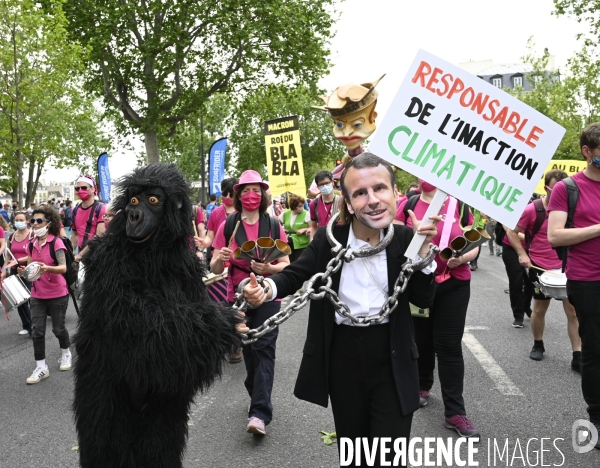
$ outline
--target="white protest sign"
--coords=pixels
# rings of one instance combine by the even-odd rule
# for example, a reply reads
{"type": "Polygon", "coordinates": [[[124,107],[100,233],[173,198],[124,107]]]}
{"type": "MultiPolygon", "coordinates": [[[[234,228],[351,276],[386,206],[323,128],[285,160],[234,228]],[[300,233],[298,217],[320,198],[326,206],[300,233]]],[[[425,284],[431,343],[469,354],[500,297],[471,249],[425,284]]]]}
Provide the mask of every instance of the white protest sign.
{"type": "Polygon", "coordinates": [[[514,228],[561,140],[565,132],[564,128],[522,102],[479,78],[421,49],[410,68],[378,130],[369,146],[369,151],[398,167],[432,184],[508,226],[514,228]]]}

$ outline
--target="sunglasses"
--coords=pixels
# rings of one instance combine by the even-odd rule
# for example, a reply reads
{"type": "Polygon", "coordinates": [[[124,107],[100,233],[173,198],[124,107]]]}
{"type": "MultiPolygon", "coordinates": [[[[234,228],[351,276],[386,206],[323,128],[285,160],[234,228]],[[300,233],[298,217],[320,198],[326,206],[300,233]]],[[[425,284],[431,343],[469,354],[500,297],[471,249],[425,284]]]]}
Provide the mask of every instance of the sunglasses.
{"type": "Polygon", "coordinates": [[[37,224],[41,224],[45,222],[50,222],[50,220],[46,218],[33,218],[30,220],[30,224],[32,225],[37,224]]]}
{"type": "Polygon", "coordinates": [[[91,187],[84,187],[76,186],[75,185],[74,190],[77,192],[81,190],[86,190],[86,191],[91,189],[91,187]]]}

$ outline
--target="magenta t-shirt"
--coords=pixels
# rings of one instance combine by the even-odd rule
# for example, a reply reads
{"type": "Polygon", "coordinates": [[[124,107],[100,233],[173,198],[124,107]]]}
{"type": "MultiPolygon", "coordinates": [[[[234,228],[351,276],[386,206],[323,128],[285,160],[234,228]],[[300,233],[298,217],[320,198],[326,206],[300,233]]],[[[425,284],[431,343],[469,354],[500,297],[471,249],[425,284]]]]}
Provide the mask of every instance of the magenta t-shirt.
{"type": "MultiPolygon", "coordinates": [[[[250,274],[248,270],[251,270],[249,263],[245,260],[234,260],[232,255],[230,258],[230,266],[228,269],[228,301],[234,301],[234,292],[241,281],[249,277],[250,274]]],[[[258,239],[259,221],[254,224],[249,224],[244,221],[241,222],[240,229],[244,227],[248,241],[258,239]]],[[[224,233],[225,223],[223,222],[219,227],[214,239],[213,246],[216,250],[227,246],[224,233]]],[[[284,231],[283,226],[279,225],[280,228],[279,239],[287,243],[288,241],[284,231]]],[[[231,249],[234,251],[238,246],[234,237],[231,249]]],[[[211,216],[211,221],[214,214],[214,210],[211,216]]]]}
{"type": "MultiPolygon", "coordinates": [[[[453,269],[447,269],[451,277],[460,280],[471,280],[471,272],[468,264],[463,264],[453,269]]],[[[453,219],[453,223],[449,237],[448,244],[456,237],[463,235],[463,231],[460,226],[460,218],[459,205],[457,202],[453,219]]],[[[442,220],[436,225],[437,229],[437,234],[432,240],[433,244],[439,246],[445,222],[444,220],[447,216],[448,204],[448,198],[439,214],[446,215],[442,216],[442,220]]],[[[430,205],[419,198],[413,211],[418,220],[422,220],[430,205]]],[[[406,218],[404,214],[404,208],[408,200],[404,200],[398,208],[395,219],[405,223],[407,226],[412,227],[412,221],[410,217],[406,218]]],[[[442,260],[438,254],[435,259],[437,264],[436,275],[441,275],[446,269],[447,265],[447,261],[442,260]]],[[[472,225],[474,218],[471,212],[469,215],[469,225],[472,225]]]]}
{"type": "MultiPolygon", "coordinates": [[[[90,207],[84,209],[81,204],[77,209],[76,215],[73,221],[72,230],[77,232],[78,238],[77,242],[79,247],[81,248],[90,214],[90,210],[95,205],[90,205],[90,207]]],[[[98,224],[104,223],[103,216],[106,211],[106,205],[103,204],[97,217],[94,215],[91,226],[90,232],[88,236],[88,241],[92,239],[95,236],[98,224]]]]}
{"type": "MultiPolygon", "coordinates": [[[[36,281],[32,282],[31,297],[39,299],[51,299],[66,296],[68,292],[66,281],[62,274],[55,274],[46,272],[36,281]]],[[[33,243],[33,247],[31,257],[32,261],[41,262],[50,266],[56,266],[50,252],[50,243],[55,237],[51,234],[47,236],[45,243],[39,248],[39,239],[36,238],[33,243]]],[[[66,250],[64,243],[60,238],[57,238],[54,245],[56,252],[60,250],[66,250]]]]}
{"type": "Polygon", "coordinates": [[[24,266],[27,264],[26,259],[29,256],[29,250],[30,238],[28,234],[21,242],[17,241],[16,237],[13,237],[13,241],[9,247],[14,256],[18,259],[25,258],[25,261],[19,262],[19,265],[24,266]]]}
{"type": "MultiPolygon", "coordinates": [[[[315,208],[316,199],[310,202],[310,217],[312,221],[318,221],[318,227],[325,227],[329,221],[332,215],[335,198],[333,202],[327,203],[319,196],[318,207],[318,218],[317,216],[317,212],[315,208]]],[[[338,199],[339,202],[339,196],[338,199]]]]}
{"type": "MultiPolygon", "coordinates": [[[[530,259],[537,265],[547,270],[557,269],[561,268],[562,263],[548,241],[547,236],[548,221],[547,216],[535,237],[532,239],[529,252],[530,259]]],[[[532,232],[537,216],[536,208],[534,203],[530,203],[526,207],[517,224],[522,230],[532,232]]]]}
{"type": "MultiPolygon", "coordinates": [[[[569,248],[566,270],[566,275],[568,279],[579,281],[600,281],[600,262],[595,254],[600,251],[600,237],[596,237],[574,245],[569,248]]],[[[597,203],[600,198],[600,182],[589,179],[582,171],[572,176],[579,189],[579,199],[575,209],[573,223],[575,228],[582,228],[594,225],[600,224],[600,210],[597,203]]],[[[567,190],[563,181],[559,181],[554,187],[549,202],[548,211],[558,211],[568,213],[567,190]]]]}
{"type": "Polygon", "coordinates": [[[207,229],[212,232],[216,234],[220,226],[224,222],[228,215],[225,206],[221,205],[213,210],[207,224],[207,229]]]}

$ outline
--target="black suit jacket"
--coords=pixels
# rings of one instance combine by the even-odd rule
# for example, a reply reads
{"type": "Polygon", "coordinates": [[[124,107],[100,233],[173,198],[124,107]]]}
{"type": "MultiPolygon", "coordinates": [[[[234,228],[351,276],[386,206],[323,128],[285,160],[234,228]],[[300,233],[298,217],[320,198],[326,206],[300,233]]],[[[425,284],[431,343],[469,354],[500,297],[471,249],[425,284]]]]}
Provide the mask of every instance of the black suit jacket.
{"type": "MultiPolygon", "coordinates": [[[[416,271],[412,276],[404,293],[399,296],[397,309],[390,315],[390,336],[389,351],[392,357],[393,372],[402,414],[407,415],[418,409],[419,399],[418,371],[417,366],[418,351],[415,342],[409,302],[426,309],[432,305],[435,291],[434,274],[427,275],[416,271]]],[[[294,392],[296,397],[325,407],[328,406],[329,385],[330,347],[335,324],[335,312],[330,301],[326,299],[317,301],[311,301],[306,340],[303,351],[303,356],[294,392]]],[[[304,251],[300,258],[278,274],[271,277],[277,288],[277,296],[282,298],[295,292],[315,273],[324,272],[327,264],[332,258],[331,247],[325,236],[325,228],[320,228],[311,243],[304,251]]],[[[413,230],[407,226],[394,225],[395,235],[386,250],[388,279],[388,291],[393,291],[393,286],[406,259],[403,255],[413,236],[413,230]]],[[[347,246],[350,225],[341,225],[334,228],[334,236],[343,246],[347,246]]],[[[332,276],[332,289],[338,291],[343,267],[332,276]]]]}

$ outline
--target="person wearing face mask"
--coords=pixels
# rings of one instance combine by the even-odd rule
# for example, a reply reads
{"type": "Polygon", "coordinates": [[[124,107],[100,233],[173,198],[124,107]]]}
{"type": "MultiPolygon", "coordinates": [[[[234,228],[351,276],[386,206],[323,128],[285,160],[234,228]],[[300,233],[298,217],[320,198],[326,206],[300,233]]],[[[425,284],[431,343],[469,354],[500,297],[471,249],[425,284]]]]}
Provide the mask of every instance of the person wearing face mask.
{"type": "MultiPolygon", "coordinates": [[[[17,270],[18,266],[26,266],[31,233],[28,227],[29,214],[25,211],[20,211],[16,210],[13,214],[14,218],[13,224],[16,230],[9,236],[8,243],[8,247],[14,258],[18,261],[18,265],[7,268],[8,264],[6,264],[2,271],[2,280],[11,275],[17,274],[17,270]]],[[[18,311],[22,324],[22,330],[18,333],[21,335],[29,335],[31,338],[32,328],[30,308],[29,301],[18,307],[18,311]]],[[[31,283],[23,279],[25,286],[31,290],[31,283]]],[[[7,257],[7,261],[12,259],[11,257],[7,257]]]]}
{"type": "MultiPolygon", "coordinates": [[[[600,431],[600,265],[596,254],[600,251],[600,211],[597,204],[600,199],[600,122],[590,125],[581,132],[580,139],[581,152],[587,163],[587,168],[569,178],[578,188],[579,195],[574,207],[572,227],[566,226],[570,205],[566,179],[559,182],[553,187],[552,194],[548,207],[548,240],[553,247],[569,246],[566,265],[567,291],[569,301],[575,308],[579,324],[579,333],[582,344],[582,392],[586,402],[590,421],[600,431]]],[[[600,450],[600,439],[595,447],[600,450]]]]}
{"type": "Polygon", "coordinates": [[[207,224],[207,230],[205,238],[196,238],[195,241],[197,247],[201,249],[208,248],[208,260],[209,264],[212,257],[213,248],[212,247],[215,235],[219,227],[225,220],[227,216],[235,212],[235,209],[233,205],[233,198],[234,194],[233,187],[240,181],[236,178],[226,178],[221,183],[221,200],[222,204],[213,210],[207,224]]]}
{"type": "MultiPolygon", "coordinates": [[[[269,186],[256,171],[249,170],[242,173],[239,183],[234,186],[233,206],[237,212],[224,221],[219,227],[213,243],[214,250],[210,268],[214,274],[221,274],[228,263],[228,301],[233,304],[234,294],[240,282],[248,277],[253,272],[264,277],[280,272],[291,263],[287,255],[271,263],[260,263],[253,260],[233,259],[233,251],[246,241],[256,240],[260,237],[268,237],[288,242],[283,228],[277,220],[266,213],[269,204],[267,192],[269,186]],[[229,226],[234,226],[239,222],[237,230],[232,227],[229,233],[229,226]]],[[[272,419],[273,408],[271,401],[271,395],[274,377],[275,354],[277,331],[262,336],[254,343],[242,346],[242,351],[247,373],[245,386],[251,399],[248,417],[247,432],[262,435],[266,434],[266,427],[272,419]]],[[[280,310],[280,302],[272,302],[246,312],[247,326],[254,329],[280,310]]]]}
{"type": "Polygon", "coordinates": [[[71,241],[74,247],[78,247],[78,253],[75,257],[75,261],[79,262],[86,252],[87,242],[97,235],[102,235],[105,230],[103,217],[106,211],[106,206],[95,199],[96,189],[96,185],[93,178],[87,175],[83,175],[78,178],[76,183],[75,192],[81,203],[74,208],[72,216],[73,222],[71,227],[72,231],[71,241]]]}
{"type": "Polygon", "coordinates": [[[289,245],[292,250],[290,257],[290,264],[298,259],[310,242],[309,234],[310,228],[307,226],[310,221],[310,215],[308,211],[304,210],[304,198],[293,195],[289,197],[289,209],[285,210],[279,217],[280,221],[284,227],[286,233],[291,234],[289,245]]]}
{"type": "MultiPolygon", "coordinates": [[[[436,280],[437,284],[433,305],[429,308],[429,317],[414,317],[413,322],[418,350],[419,386],[420,407],[426,406],[434,380],[435,361],[437,356],[439,378],[445,410],[444,426],[464,437],[477,437],[479,433],[467,416],[463,396],[464,375],[465,369],[461,343],[466,321],[466,317],[470,294],[471,271],[467,263],[478,255],[478,248],[459,256],[444,260],[437,254],[436,280]]],[[[460,202],[449,195],[441,211],[442,220],[437,227],[437,235],[432,239],[432,243],[439,246],[441,252],[454,238],[462,235],[460,202]]],[[[417,220],[421,220],[430,204],[437,190],[437,186],[420,179],[419,183],[421,192],[413,210],[408,211],[409,215],[413,213],[417,220]]],[[[403,210],[408,200],[399,207],[395,220],[401,224],[412,226],[412,216],[406,217],[403,210]]],[[[469,210],[468,217],[468,225],[473,225],[474,219],[469,210]]]]}
{"type": "Polygon", "coordinates": [[[334,193],[333,176],[331,172],[325,171],[321,171],[316,174],[315,179],[320,195],[311,202],[310,207],[310,239],[312,240],[318,228],[326,226],[333,215],[339,211],[341,196],[334,193]]]}
{"type": "MultiPolygon", "coordinates": [[[[49,368],[46,363],[45,346],[47,316],[51,317],[53,334],[58,338],[62,356],[59,360],[59,370],[64,371],[71,369],[70,337],[65,325],[65,319],[69,298],[67,284],[63,275],[67,270],[65,253],[66,249],[62,240],[58,237],[60,233],[60,219],[56,211],[51,206],[34,209],[30,221],[35,236],[28,248],[27,264],[39,261],[42,274],[40,278],[32,283],[30,301],[32,321],[32,335],[36,368],[27,380],[27,384],[35,384],[49,376],[49,368]],[[51,247],[55,251],[56,262],[52,259],[51,247]]],[[[24,266],[19,266],[18,273],[22,274],[24,266]]]]}

